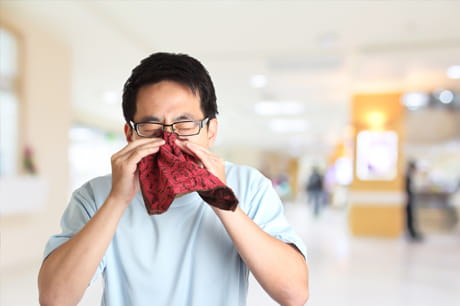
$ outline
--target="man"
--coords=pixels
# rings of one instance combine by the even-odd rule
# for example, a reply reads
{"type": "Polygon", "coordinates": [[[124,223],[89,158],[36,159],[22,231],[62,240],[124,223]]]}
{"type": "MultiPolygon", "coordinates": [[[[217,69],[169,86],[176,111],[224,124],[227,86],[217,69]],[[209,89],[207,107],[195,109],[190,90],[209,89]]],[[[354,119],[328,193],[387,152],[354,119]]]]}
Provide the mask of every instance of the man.
{"type": "Polygon", "coordinates": [[[323,203],[323,199],[324,195],[323,190],[323,177],[320,173],[318,167],[313,167],[311,174],[308,180],[307,186],[307,190],[310,204],[313,206],[314,217],[318,217],[320,213],[321,207],[323,203]]]}
{"type": "Polygon", "coordinates": [[[416,229],[415,223],[416,223],[414,212],[415,208],[414,203],[413,178],[416,171],[416,162],[411,160],[408,164],[405,178],[406,198],[406,204],[405,208],[406,212],[406,224],[407,232],[411,241],[422,241],[422,236],[416,229]]]}
{"type": "Polygon", "coordinates": [[[249,270],[272,298],[282,305],[303,305],[308,297],[308,272],[303,244],[284,218],[281,203],[269,181],[254,169],[225,162],[209,150],[216,138],[218,125],[216,98],[212,82],[207,71],[196,59],[180,54],[156,53],[143,60],[132,72],[124,87],[123,110],[126,122],[124,129],[128,145],[112,156],[112,175],[93,179],[74,192],[61,221],[62,233],[50,238],[45,251],[45,259],[39,273],[40,304],[45,305],[76,305],[87,287],[101,272],[104,278],[104,289],[102,305],[196,305],[200,306],[245,305],[249,270]],[[178,196],[166,212],[156,215],[147,215],[140,191],[138,164],[144,157],[157,153],[165,141],[148,133],[159,126],[163,130],[179,134],[175,144],[184,152],[193,156],[201,167],[205,168],[233,190],[240,202],[236,211],[226,211],[207,204],[195,192],[178,196]],[[176,122],[191,121],[195,124],[194,132],[184,136],[178,131],[176,122]]]}

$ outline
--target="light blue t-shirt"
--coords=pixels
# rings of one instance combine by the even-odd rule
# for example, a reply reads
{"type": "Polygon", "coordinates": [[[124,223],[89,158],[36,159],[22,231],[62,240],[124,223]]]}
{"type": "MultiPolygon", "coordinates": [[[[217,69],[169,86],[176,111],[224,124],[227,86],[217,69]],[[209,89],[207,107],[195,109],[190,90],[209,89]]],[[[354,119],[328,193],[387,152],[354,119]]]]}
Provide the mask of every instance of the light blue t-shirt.
{"type": "MultiPolygon", "coordinates": [[[[102,272],[104,279],[104,289],[102,305],[119,306],[151,306],[155,305],[180,306],[225,306],[246,305],[249,269],[239,255],[223,225],[209,205],[195,192],[176,199],[164,214],[148,216],[141,194],[139,192],[123,214],[112,241],[107,250],[93,280],[102,272]]],[[[239,207],[257,224],[267,233],[287,243],[293,243],[306,257],[306,250],[304,244],[285,219],[282,204],[270,181],[255,169],[226,162],[226,173],[227,185],[232,188],[239,200],[239,207]]],[[[45,249],[45,258],[54,250],[77,233],[104,203],[111,189],[111,175],[96,178],[88,182],[74,192],[61,220],[62,234],[51,236],[45,249]]]]}

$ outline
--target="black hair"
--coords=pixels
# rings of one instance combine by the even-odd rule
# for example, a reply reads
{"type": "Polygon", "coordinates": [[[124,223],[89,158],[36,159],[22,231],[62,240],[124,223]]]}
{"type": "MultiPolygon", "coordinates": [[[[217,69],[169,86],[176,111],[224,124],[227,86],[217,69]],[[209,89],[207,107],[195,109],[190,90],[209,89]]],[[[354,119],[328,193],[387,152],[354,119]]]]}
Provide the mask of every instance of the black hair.
{"type": "Polygon", "coordinates": [[[177,82],[188,87],[195,95],[198,93],[200,100],[200,107],[205,117],[212,119],[218,114],[215,91],[212,81],[208,72],[204,66],[197,60],[185,54],[167,53],[160,52],[153,54],[142,60],[138,66],[133,69],[130,76],[124,85],[122,100],[123,115],[127,123],[133,120],[136,110],[136,102],[139,89],[144,86],[154,84],[165,80],[177,82]]]}

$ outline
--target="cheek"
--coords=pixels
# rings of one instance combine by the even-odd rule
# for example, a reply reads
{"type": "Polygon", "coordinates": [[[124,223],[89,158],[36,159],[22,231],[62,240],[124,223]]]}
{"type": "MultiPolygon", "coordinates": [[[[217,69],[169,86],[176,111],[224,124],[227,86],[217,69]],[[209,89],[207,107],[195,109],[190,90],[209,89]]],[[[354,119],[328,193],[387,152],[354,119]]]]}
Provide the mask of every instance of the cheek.
{"type": "Polygon", "coordinates": [[[209,148],[211,144],[210,143],[208,138],[207,137],[203,137],[201,141],[201,145],[207,148],[209,148]]]}
{"type": "Polygon", "coordinates": [[[193,142],[191,143],[197,144],[206,148],[210,147],[209,146],[207,135],[203,134],[199,133],[201,134],[195,136],[189,137],[188,141],[193,142]]]}

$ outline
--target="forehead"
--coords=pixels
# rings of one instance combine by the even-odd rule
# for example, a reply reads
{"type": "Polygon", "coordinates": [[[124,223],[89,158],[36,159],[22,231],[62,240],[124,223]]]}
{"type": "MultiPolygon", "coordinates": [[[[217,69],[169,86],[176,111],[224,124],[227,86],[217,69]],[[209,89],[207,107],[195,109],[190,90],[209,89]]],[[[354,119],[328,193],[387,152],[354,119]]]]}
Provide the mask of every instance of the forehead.
{"type": "Polygon", "coordinates": [[[158,120],[174,119],[186,116],[192,119],[202,119],[203,114],[201,108],[200,98],[198,92],[194,93],[190,88],[185,85],[171,81],[163,81],[156,83],[141,87],[137,95],[136,104],[136,112],[134,116],[136,122],[147,116],[158,118],[158,120]]]}

